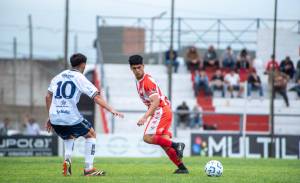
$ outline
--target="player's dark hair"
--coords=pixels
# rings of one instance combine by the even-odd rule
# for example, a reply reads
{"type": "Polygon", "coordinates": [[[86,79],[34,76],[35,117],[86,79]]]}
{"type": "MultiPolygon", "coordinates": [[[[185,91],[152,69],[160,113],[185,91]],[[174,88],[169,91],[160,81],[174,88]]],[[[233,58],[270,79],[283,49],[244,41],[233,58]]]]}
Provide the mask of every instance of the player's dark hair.
{"type": "Polygon", "coordinates": [[[73,54],[70,58],[70,62],[72,67],[75,67],[81,64],[82,63],[86,63],[87,59],[86,56],[80,53],[75,53],[77,54],[73,54]]]}
{"type": "Polygon", "coordinates": [[[130,56],[128,61],[129,61],[130,66],[135,65],[143,64],[143,57],[139,55],[133,55],[131,56],[130,56]]]}

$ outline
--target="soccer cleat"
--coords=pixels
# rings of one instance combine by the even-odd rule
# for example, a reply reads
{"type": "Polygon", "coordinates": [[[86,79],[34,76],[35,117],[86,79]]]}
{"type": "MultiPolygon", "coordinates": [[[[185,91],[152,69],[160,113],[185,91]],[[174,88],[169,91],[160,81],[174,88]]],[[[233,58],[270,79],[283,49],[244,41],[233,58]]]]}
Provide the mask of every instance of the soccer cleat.
{"type": "Polygon", "coordinates": [[[176,151],[177,156],[180,158],[184,157],[183,156],[183,152],[185,147],[185,144],[183,143],[178,143],[177,147],[173,149],[177,150],[176,151]]]}
{"type": "Polygon", "coordinates": [[[188,169],[179,169],[175,170],[174,174],[189,174],[189,173],[188,169]]]}
{"type": "Polygon", "coordinates": [[[104,176],[106,173],[105,172],[101,170],[98,170],[95,168],[92,169],[87,171],[85,169],[84,172],[84,176],[104,176]]]}
{"type": "Polygon", "coordinates": [[[64,176],[68,176],[72,175],[71,166],[71,164],[70,159],[69,161],[68,159],[64,161],[63,166],[63,172],[62,172],[64,176]]]}

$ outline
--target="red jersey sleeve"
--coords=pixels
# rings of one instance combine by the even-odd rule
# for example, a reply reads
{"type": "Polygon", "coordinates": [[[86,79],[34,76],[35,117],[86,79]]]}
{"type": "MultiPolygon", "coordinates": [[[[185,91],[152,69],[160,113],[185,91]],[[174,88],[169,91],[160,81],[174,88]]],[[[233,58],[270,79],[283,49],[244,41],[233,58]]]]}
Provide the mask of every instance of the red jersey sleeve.
{"type": "Polygon", "coordinates": [[[154,94],[159,93],[157,88],[158,88],[156,83],[155,82],[151,77],[147,77],[146,79],[145,77],[144,85],[144,89],[147,96],[150,96],[154,94]]]}

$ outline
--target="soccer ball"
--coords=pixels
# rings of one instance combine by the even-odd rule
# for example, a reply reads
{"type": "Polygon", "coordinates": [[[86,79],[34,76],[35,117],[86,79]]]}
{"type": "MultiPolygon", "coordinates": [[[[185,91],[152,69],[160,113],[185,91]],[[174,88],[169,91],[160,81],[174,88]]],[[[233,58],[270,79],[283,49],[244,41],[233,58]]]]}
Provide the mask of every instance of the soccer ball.
{"type": "Polygon", "coordinates": [[[216,160],[212,160],[208,162],[205,166],[205,174],[206,172],[207,176],[214,177],[220,177],[223,173],[223,167],[221,163],[222,162],[220,162],[216,160]]]}

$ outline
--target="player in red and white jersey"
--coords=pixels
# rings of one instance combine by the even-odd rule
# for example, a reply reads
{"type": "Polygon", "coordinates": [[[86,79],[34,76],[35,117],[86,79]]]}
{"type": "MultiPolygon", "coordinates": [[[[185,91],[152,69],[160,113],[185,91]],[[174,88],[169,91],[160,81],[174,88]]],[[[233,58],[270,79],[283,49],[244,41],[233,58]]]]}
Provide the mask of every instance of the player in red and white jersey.
{"type": "Polygon", "coordinates": [[[150,96],[153,94],[157,94],[160,100],[159,107],[163,107],[167,105],[170,106],[170,103],[168,99],[161,91],[159,87],[152,77],[148,74],[144,74],[143,78],[137,81],[137,89],[141,99],[146,106],[149,107],[151,104],[150,96]]]}
{"type": "Polygon", "coordinates": [[[163,94],[157,84],[152,77],[144,72],[143,58],[139,55],[134,55],[129,58],[130,67],[137,80],[136,82],[138,94],[143,102],[148,108],[147,112],[139,119],[137,125],[140,126],[146,124],[143,139],[146,143],[158,145],[162,147],[170,159],[178,168],[174,173],[179,174],[185,174],[189,173],[188,170],[182,162],[183,152],[185,145],[184,143],[171,142],[172,134],[169,130],[172,123],[172,112],[170,103],[166,96],[163,94]]]}

